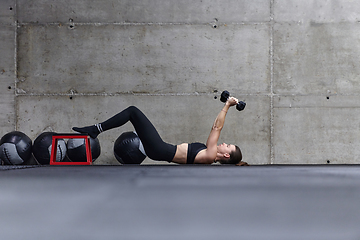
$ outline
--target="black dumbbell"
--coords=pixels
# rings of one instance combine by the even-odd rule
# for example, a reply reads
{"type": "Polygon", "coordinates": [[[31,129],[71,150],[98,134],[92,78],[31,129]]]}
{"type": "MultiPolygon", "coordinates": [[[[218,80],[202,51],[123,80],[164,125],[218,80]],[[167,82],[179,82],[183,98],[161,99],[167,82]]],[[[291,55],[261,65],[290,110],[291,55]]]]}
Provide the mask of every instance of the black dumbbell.
{"type": "MultiPolygon", "coordinates": [[[[225,103],[230,96],[230,93],[226,90],[222,92],[220,97],[220,101],[225,103]]],[[[246,105],[246,103],[242,101],[239,101],[236,106],[236,109],[239,111],[245,110],[244,109],[246,105]]]]}

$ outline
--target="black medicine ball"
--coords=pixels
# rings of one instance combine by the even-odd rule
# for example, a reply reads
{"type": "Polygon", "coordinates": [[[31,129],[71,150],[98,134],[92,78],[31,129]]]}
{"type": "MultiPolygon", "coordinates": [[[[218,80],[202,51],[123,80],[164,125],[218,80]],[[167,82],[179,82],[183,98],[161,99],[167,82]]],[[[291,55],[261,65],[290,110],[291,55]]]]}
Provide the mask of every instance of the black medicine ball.
{"type": "Polygon", "coordinates": [[[12,132],[8,133],[3,136],[0,141],[0,159],[4,161],[5,164],[13,165],[17,165],[25,163],[31,158],[32,148],[32,142],[30,138],[25,134],[21,132],[17,131],[12,132]]]}
{"type": "Polygon", "coordinates": [[[116,140],[114,146],[114,154],[116,158],[120,163],[125,164],[140,164],[146,157],[140,140],[136,133],[132,132],[123,132],[116,140]]]}
{"type": "MultiPolygon", "coordinates": [[[[33,154],[36,160],[41,164],[48,164],[50,163],[50,159],[52,146],[52,136],[56,133],[50,132],[43,132],[34,140],[33,149],[33,154]]],[[[56,160],[57,162],[62,161],[63,161],[66,155],[66,144],[64,140],[62,139],[58,139],[57,145],[58,143],[57,149],[56,160]]]]}
{"type": "MultiPolygon", "coordinates": [[[[85,139],[75,138],[71,139],[69,139],[67,143],[67,155],[71,161],[76,162],[86,162],[87,160],[86,152],[85,139]]],[[[98,138],[94,139],[90,137],[90,144],[92,159],[93,163],[100,155],[101,151],[100,144],[98,138]]]]}

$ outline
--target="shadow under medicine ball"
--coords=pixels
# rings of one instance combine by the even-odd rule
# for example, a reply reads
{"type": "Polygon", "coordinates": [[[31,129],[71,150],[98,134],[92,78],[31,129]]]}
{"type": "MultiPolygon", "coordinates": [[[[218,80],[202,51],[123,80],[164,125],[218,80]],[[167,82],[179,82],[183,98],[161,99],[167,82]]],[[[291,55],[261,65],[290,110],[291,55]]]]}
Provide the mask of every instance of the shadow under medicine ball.
{"type": "MultiPolygon", "coordinates": [[[[67,155],[70,160],[74,162],[85,162],[87,161],[86,152],[85,139],[77,138],[73,138],[68,140],[67,145],[67,155]]],[[[100,155],[101,151],[100,144],[98,138],[94,139],[90,137],[90,144],[92,159],[92,161],[95,161],[100,155]]]]}
{"type": "Polygon", "coordinates": [[[16,165],[25,163],[30,160],[31,156],[32,148],[32,140],[25,134],[21,132],[17,131],[12,132],[8,133],[3,136],[0,141],[0,159],[4,161],[5,164],[16,165]]]}
{"type": "MultiPolygon", "coordinates": [[[[52,136],[56,133],[52,132],[43,132],[34,140],[33,149],[33,154],[36,160],[41,164],[48,164],[50,163],[50,159],[52,146],[52,136]]],[[[64,140],[62,139],[58,139],[57,145],[56,161],[58,162],[63,161],[66,155],[66,144],[64,140]]]]}
{"type": "Polygon", "coordinates": [[[144,152],[143,146],[139,138],[136,133],[132,132],[123,132],[116,140],[114,146],[114,154],[116,158],[120,163],[125,164],[140,164],[146,157],[145,150],[144,152]]]}

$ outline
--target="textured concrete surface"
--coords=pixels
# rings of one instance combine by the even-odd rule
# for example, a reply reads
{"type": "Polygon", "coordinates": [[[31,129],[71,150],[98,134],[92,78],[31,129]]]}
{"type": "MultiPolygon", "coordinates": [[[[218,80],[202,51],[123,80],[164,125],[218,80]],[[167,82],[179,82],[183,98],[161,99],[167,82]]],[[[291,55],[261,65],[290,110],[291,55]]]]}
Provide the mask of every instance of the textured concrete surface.
{"type": "Polygon", "coordinates": [[[358,163],[360,153],[359,146],[360,142],[359,135],[360,124],[359,115],[359,96],[316,96],[289,96],[275,98],[274,105],[274,125],[275,159],[279,162],[288,162],[301,164],[318,163],[324,164],[329,163],[340,163],[349,162],[358,163]]]}
{"type": "MultiPolygon", "coordinates": [[[[5,24],[10,25],[14,25],[15,19],[16,7],[15,0],[2,0],[0,3],[1,8],[0,9],[0,25],[5,24]]],[[[1,42],[3,41],[2,39],[1,42]]]]}
{"type": "Polygon", "coordinates": [[[18,92],[26,94],[60,94],[72,92],[90,94],[102,93],[111,94],[132,92],[139,93],[165,94],[170,93],[207,93],[219,90],[229,89],[246,93],[260,92],[264,93],[268,92],[270,87],[269,60],[269,30],[267,25],[234,25],[222,26],[214,29],[209,25],[137,25],[133,26],[123,25],[85,25],[75,26],[73,30],[66,26],[51,25],[39,26],[35,24],[23,26],[19,31],[19,49],[18,53],[21,59],[18,64],[18,92]]]}
{"type": "Polygon", "coordinates": [[[0,80],[1,84],[0,93],[1,98],[0,103],[1,114],[0,115],[0,128],[2,132],[6,132],[11,131],[15,129],[15,94],[14,96],[15,88],[15,36],[14,32],[15,26],[8,24],[0,24],[0,51],[1,55],[0,60],[0,80]]]}
{"type": "Polygon", "coordinates": [[[359,75],[360,71],[357,66],[358,58],[360,50],[358,46],[360,39],[359,24],[341,22],[331,24],[311,22],[309,23],[287,23],[275,24],[274,29],[274,68],[274,93],[281,94],[298,94],[305,95],[314,94],[318,95],[335,94],[358,94],[360,89],[359,80],[359,75]]]}
{"type": "Polygon", "coordinates": [[[190,166],[140,166],[136,167],[116,166],[88,166],[84,167],[42,167],[0,171],[0,201],[3,206],[0,210],[0,235],[2,239],[55,239],[155,239],[231,239],[286,240],[290,239],[349,240],[359,239],[360,235],[358,224],[360,217],[359,203],[360,197],[360,170],[358,166],[268,166],[258,167],[190,166]]]}
{"type": "Polygon", "coordinates": [[[15,40],[16,34],[15,15],[16,9],[15,0],[4,0],[0,2],[0,71],[0,81],[1,85],[0,90],[0,128],[1,136],[8,132],[13,131],[16,127],[15,95],[15,88],[16,76],[15,71],[16,67],[15,62],[16,62],[15,51],[15,40]]]}
{"type": "Polygon", "coordinates": [[[360,2],[353,0],[334,0],[330,1],[324,0],[319,1],[317,0],[288,1],[281,0],[274,0],[274,20],[277,22],[307,22],[311,21],[319,23],[327,23],[348,22],[357,23],[360,19],[360,2]]]}
{"type": "Polygon", "coordinates": [[[45,22],[49,23],[56,22],[68,22],[70,18],[77,22],[104,23],[122,22],[139,23],[212,23],[215,18],[219,19],[223,22],[240,22],[244,21],[259,22],[269,21],[270,13],[270,0],[264,0],[243,1],[233,0],[223,0],[197,1],[185,0],[181,1],[173,0],[154,0],[150,2],[146,0],[124,0],[120,1],[116,0],[108,0],[76,1],[68,0],[52,2],[45,0],[18,0],[19,18],[19,22],[45,22]]]}
{"type": "MultiPolygon", "coordinates": [[[[222,107],[213,98],[225,89],[249,104],[243,113],[230,115],[226,123],[230,128],[224,131],[221,141],[238,143],[242,148],[246,160],[253,164],[330,163],[358,164],[358,98],[360,89],[358,64],[360,52],[359,36],[360,2],[353,0],[313,0],[295,1],[273,0],[211,0],[207,1],[83,0],[74,1],[24,0],[5,0],[0,2],[0,78],[2,83],[0,99],[0,133],[4,135],[14,129],[25,132],[33,139],[44,130],[69,132],[73,125],[94,124],[130,105],[138,105],[150,114],[152,120],[162,132],[162,136],[170,142],[205,141],[215,114],[222,107]]],[[[100,136],[105,150],[97,164],[116,164],[112,154],[112,142],[122,132],[113,132],[100,136]]]]}

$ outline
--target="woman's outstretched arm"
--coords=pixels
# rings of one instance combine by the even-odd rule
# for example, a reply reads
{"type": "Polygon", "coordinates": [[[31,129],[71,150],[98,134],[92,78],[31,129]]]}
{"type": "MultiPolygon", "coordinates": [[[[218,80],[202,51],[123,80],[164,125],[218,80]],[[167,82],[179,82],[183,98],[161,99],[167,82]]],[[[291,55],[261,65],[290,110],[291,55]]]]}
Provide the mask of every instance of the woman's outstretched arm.
{"type": "Polygon", "coordinates": [[[196,157],[197,162],[210,163],[216,158],[217,152],[217,143],[220,136],[221,131],[224,125],[225,121],[226,114],[230,107],[235,105],[238,103],[238,99],[234,98],[235,97],[230,97],[226,102],[224,106],[217,116],[215,120],[208,138],[206,144],[207,148],[203,153],[196,157]]]}

